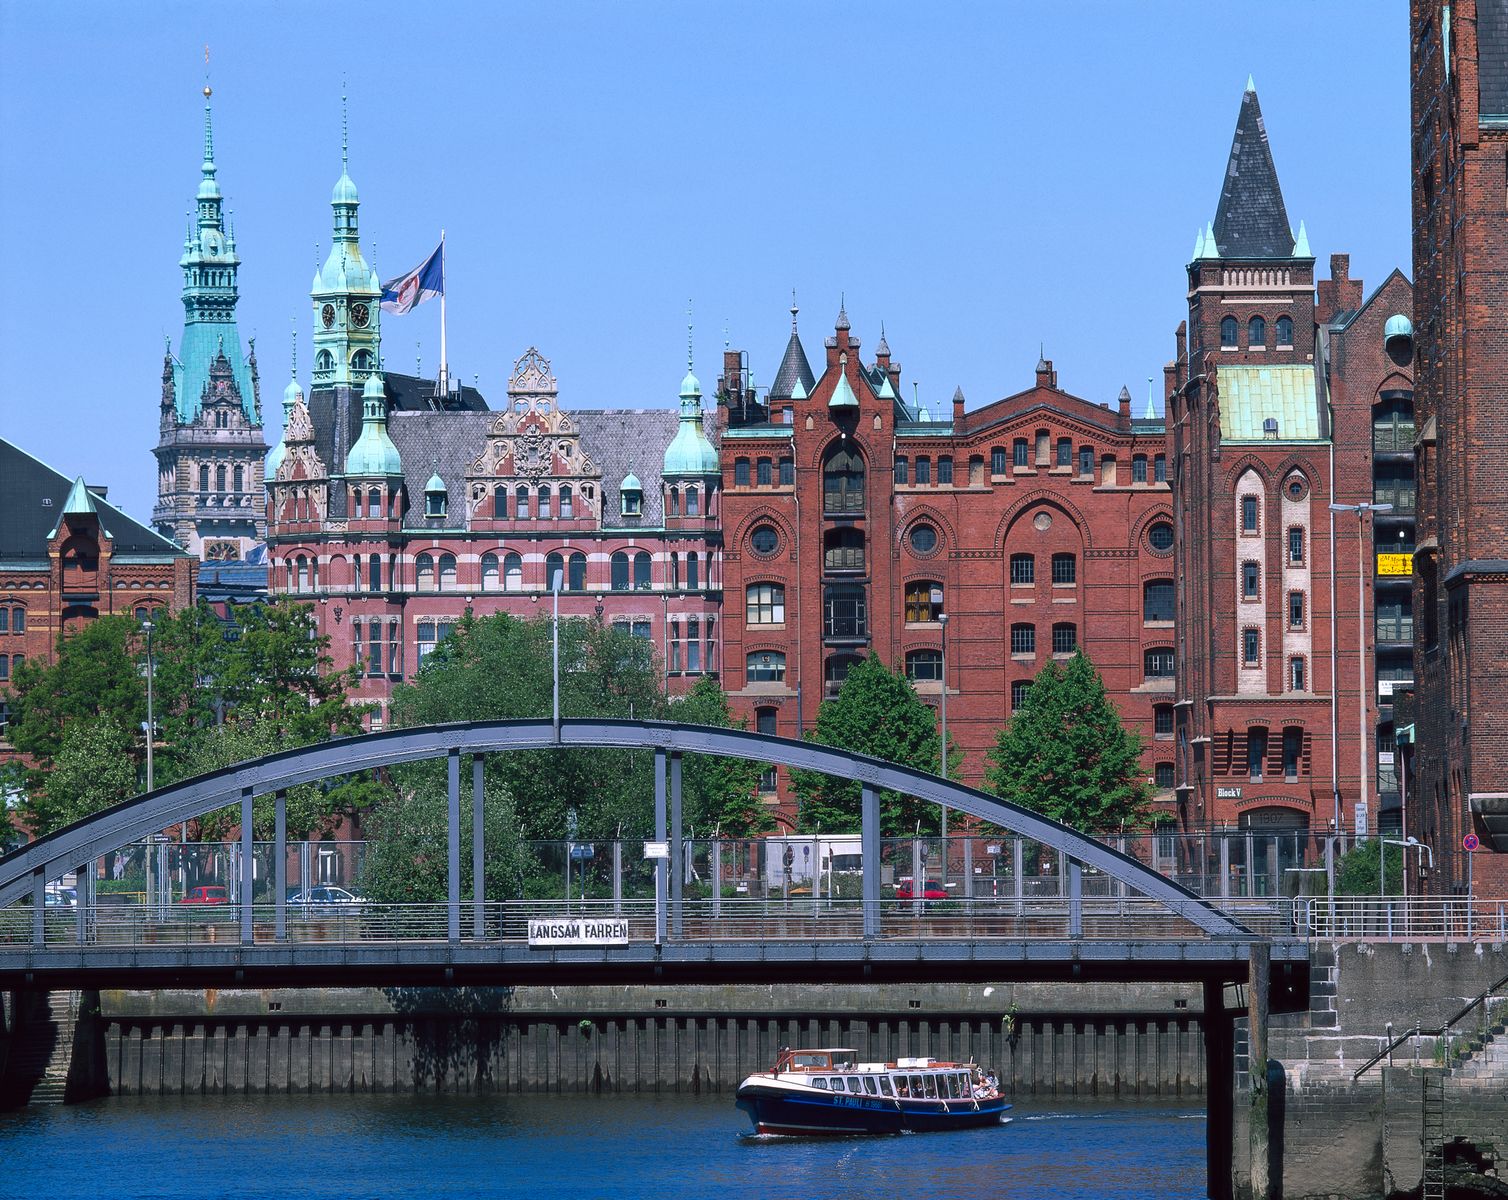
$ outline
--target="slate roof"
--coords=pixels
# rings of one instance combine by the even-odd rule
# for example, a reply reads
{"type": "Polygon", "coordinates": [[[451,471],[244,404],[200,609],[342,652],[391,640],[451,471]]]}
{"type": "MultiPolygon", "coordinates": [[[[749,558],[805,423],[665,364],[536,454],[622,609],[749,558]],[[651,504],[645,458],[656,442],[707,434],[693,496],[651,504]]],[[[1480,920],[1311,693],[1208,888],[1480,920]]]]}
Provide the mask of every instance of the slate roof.
{"type": "MultiPolygon", "coordinates": [[[[580,432],[582,446],[601,471],[606,528],[658,527],[663,523],[661,476],[664,451],[677,432],[679,417],[677,409],[570,409],[569,413],[580,432]],[[643,486],[642,516],[621,518],[619,483],[632,472],[643,486]]],[[[409,529],[461,527],[466,471],[481,453],[493,413],[485,411],[393,411],[387,428],[402,457],[409,506],[403,525],[409,529]],[[423,518],[423,492],[431,474],[438,473],[447,487],[450,514],[445,518],[423,518]]],[[[710,421],[705,431],[715,446],[719,438],[710,421]]]]}
{"type": "Polygon", "coordinates": [[[198,563],[196,595],[210,603],[229,601],[246,603],[267,597],[269,568],[268,563],[228,562],[210,562],[198,563]]]}
{"type": "Polygon", "coordinates": [[[435,398],[435,381],[389,371],[384,374],[385,391],[389,402],[389,411],[434,411],[441,409],[448,411],[487,411],[488,407],[480,392],[474,387],[462,385],[458,390],[435,398]]]}
{"type": "Polygon", "coordinates": [[[795,385],[799,380],[804,391],[809,394],[815,381],[815,377],[796,331],[793,328],[787,347],[768,394],[770,398],[787,399],[793,397],[795,385]]]}
{"type": "Polygon", "coordinates": [[[1244,92],[1213,229],[1219,253],[1224,258],[1274,259],[1291,257],[1295,245],[1255,90],[1244,92]]]}
{"type": "MultiPolygon", "coordinates": [[[[48,536],[57,525],[74,481],[5,439],[0,439],[0,561],[33,561],[46,558],[48,536]]],[[[90,493],[102,528],[112,536],[114,553],[155,555],[165,559],[188,555],[184,549],[131,518],[96,493],[90,493]]]]}
{"type": "Polygon", "coordinates": [[[1508,120],[1508,4],[1500,0],[1481,0],[1477,7],[1479,120],[1508,120]]]}

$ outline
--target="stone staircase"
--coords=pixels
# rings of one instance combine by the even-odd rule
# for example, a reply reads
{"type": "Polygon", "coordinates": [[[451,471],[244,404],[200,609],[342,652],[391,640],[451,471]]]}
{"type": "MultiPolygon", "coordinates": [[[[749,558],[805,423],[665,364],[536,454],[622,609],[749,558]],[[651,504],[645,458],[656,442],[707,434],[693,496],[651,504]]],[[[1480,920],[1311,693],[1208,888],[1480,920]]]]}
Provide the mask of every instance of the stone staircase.
{"type": "Polygon", "coordinates": [[[1450,1069],[1451,1078],[1466,1087],[1490,1085],[1503,1086],[1508,1080],[1508,1026],[1508,998],[1495,996],[1488,1000],[1491,1024],[1469,1036],[1450,1069]]]}
{"type": "Polygon", "coordinates": [[[79,992],[52,992],[30,997],[24,1011],[18,1013],[3,1077],[0,1081],[0,1095],[11,1106],[64,1104],[72,1058],[80,997],[79,992]]]}

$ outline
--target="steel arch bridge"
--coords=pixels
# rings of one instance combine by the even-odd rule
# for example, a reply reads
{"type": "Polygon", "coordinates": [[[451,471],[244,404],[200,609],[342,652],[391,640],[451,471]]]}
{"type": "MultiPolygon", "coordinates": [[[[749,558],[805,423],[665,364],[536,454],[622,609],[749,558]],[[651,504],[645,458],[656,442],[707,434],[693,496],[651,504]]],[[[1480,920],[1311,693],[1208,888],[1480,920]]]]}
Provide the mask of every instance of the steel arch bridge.
{"type": "MultiPolygon", "coordinates": [[[[684,979],[863,978],[1029,977],[1244,978],[1250,950],[1270,940],[1154,870],[1090,837],[957,782],[830,746],[737,730],[662,722],[587,719],[465,723],[389,730],[270,755],[134,797],[0,859],[0,948],[0,984],[6,979],[101,980],[331,983],[394,979],[520,981],[526,978],[611,981],[674,976],[684,979]],[[781,932],[734,922],[685,921],[680,872],[656,862],[654,935],[620,947],[531,950],[496,915],[511,904],[484,896],[482,827],[483,757],[489,754],[554,748],[647,750],[655,755],[655,840],[681,844],[681,766],[683,754],[724,756],[855,779],[862,785],[862,901],[848,904],[848,921],[790,932],[788,912],[781,932]],[[288,936],[285,793],[296,785],[437,757],[448,761],[447,894],[442,917],[419,936],[361,933],[313,944],[288,936]],[[240,804],[241,862],[253,861],[252,800],[275,796],[274,903],[234,905],[237,926],[211,944],[107,944],[94,936],[87,889],[81,889],[74,915],[78,937],[59,942],[45,903],[46,884],[127,844],[219,808],[240,804]],[[921,906],[881,899],[879,793],[888,789],[949,807],[1061,852],[1068,883],[1050,930],[993,932],[983,922],[921,921],[921,906]],[[1111,934],[1086,933],[1086,916],[1094,924],[1097,904],[1082,894],[1085,867],[1125,886],[1111,934]],[[462,756],[472,757],[470,832],[474,893],[462,900],[462,756]]],[[[1276,960],[1301,959],[1305,950],[1290,939],[1271,946],[1276,960]]]]}

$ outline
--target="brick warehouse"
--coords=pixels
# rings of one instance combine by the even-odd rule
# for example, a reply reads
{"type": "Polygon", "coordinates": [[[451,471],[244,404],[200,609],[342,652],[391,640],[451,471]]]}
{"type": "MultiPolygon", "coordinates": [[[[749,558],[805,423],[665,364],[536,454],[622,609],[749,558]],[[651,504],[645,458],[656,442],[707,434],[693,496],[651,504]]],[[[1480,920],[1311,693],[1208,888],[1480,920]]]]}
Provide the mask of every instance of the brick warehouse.
{"type": "Polygon", "coordinates": [[[1420,626],[1415,651],[1417,704],[1414,794],[1441,868],[1436,884],[1441,890],[1465,891],[1469,864],[1459,847],[1470,832],[1484,844],[1470,865],[1477,891],[1508,889],[1508,676],[1508,467],[1508,340],[1503,332],[1508,266],[1508,215],[1505,211],[1505,151],[1508,147],[1508,12],[1501,3],[1413,1],[1410,6],[1413,187],[1413,251],[1416,280],[1419,524],[1413,599],[1420,626]]]}

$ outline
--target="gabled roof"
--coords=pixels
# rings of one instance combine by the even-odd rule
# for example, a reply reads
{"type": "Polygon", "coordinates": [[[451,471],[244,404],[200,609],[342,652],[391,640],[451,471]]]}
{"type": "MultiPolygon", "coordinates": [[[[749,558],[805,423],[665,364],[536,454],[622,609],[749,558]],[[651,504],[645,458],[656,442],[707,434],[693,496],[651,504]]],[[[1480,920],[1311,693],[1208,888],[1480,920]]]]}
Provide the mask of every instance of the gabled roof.
{"type": "Polygon", "coordinates": [[[1255,89],[1249,86],[1243,96],[1213,230],[1221,257],[1266,259],[1289,258],[1294,254],[1294,242],[1255,89]]]}
{"type": "Polygon", "coordinates": [[[76,482],[4,439],[0,439],[0,561],[46,559],[48,537],[70,506],[97,514],[102,530],[110,534],[114,553],[155,554],[168,558],[187,554],[179,546],[129,517],[96,494],[85,492],[82,497],[75,495],[76,482]]]}

